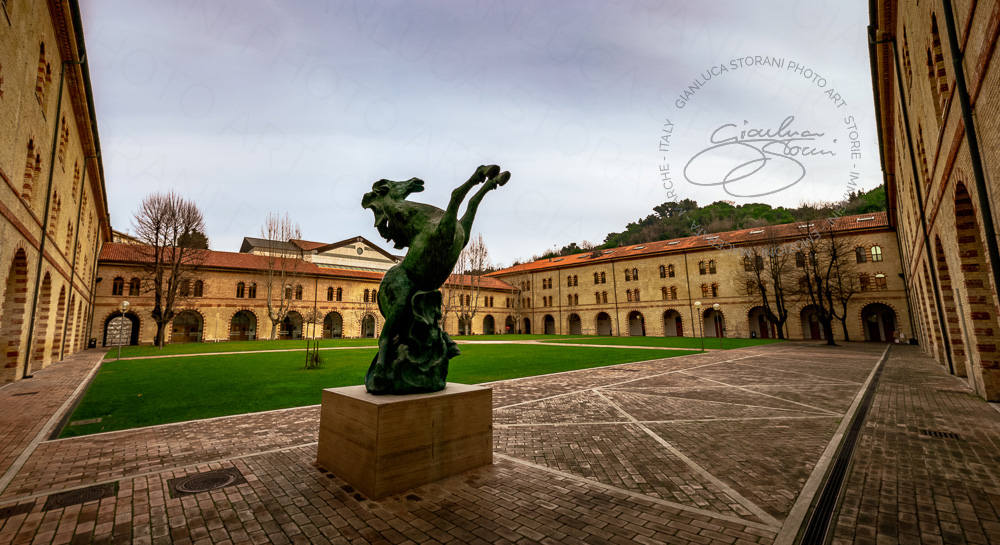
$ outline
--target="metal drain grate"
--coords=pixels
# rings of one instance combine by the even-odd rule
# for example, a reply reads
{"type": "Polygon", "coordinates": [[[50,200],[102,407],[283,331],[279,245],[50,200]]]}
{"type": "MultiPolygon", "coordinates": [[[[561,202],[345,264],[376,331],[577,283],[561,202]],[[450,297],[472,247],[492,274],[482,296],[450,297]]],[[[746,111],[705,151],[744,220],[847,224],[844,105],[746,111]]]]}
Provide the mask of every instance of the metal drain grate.
{"type": "Polygon", "coordinates": [[[168,480],[168,486],[173,498],[205,492],[245,483],[247,482],[239,470],[234,467],[186,476],[168,480]]]}
{"type": "Polygon", "coordinates": [[[12,397],[19,396],[23,396],[34,395],[40,393],[39,391],[34,391],[32,392],[24,392],[11,394],[12,397]]]}
{"type": "Polygon", "coordinates": [[[922,435],[932,437],[940,438],[953,439],[960,440],[961,438],[958,434],[950,432],[946,432],[934,430],[920,429],[919,432],[922,435]]]}
{"type": "Polygon", "coordinates": [[[118,482],[113,482],[69,491],[52,495],[48,497],[43,510],[58,509],[114,496],[117,494],[118,482]]]}
{"type": "Polygon", "coordinates": [[[35,506],[35,502],[33,500],[31,503],[8,506],[0,509],[0,520],[6,519],[17,515],[29,513],[35,506]]]}

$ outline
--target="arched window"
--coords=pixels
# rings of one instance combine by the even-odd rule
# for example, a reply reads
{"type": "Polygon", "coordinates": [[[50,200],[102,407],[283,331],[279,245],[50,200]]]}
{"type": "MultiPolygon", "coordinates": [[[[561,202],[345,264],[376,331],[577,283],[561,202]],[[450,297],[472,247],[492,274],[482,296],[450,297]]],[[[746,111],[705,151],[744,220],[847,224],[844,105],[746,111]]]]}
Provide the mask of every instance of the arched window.
{"type": "Polygon", "coordinates": [[[112,284],[112,296],[119,296],[123,295],[124,291],[124,279],[121,277],[115,277],[112,284]]]}
{"type": "Polygon", "coordinates": [[[343,299],[343,288],[339,287],[336,290],[336,301],[342,301],[343,299]]]}
{"type": "Polygon", "coordinates": [[[511,300],[508,296],[506,299],[505,297],[505,308],[510,308],[511,304],[511,300]]]}
{"type": "Polygon", "coordinates": [[[573,275],[573,286],[578,286],[578,277],[577,275],[573,275]]]}
{"type": "Polygon", "coordinates": [[[705,261],[699,261],[698,265],[699,269],[699,274],[704,276],[707,272],[706,265],[705,261]]]}
{"type": "Polygon", "coordinates": [[[638,280],[639,278],[639,276],[637,268],[633,268],[632,271],[632,276],[633,280],[638,280]]]}
{"type": "Polygon", "coordinates": [[[567,276],[567,286],[572,288],[573,284],[572,276],[567,276]]]}
{"type": "Polygon", "coordinates": [[[669,292],[667,288],[668,287],[662,287],[661,290],[661,296],[662,300],[667,300],[668,298],[669,292]]]}
{"type": "Polygon", "coordinates": [[[22,185],[21,196],[26,202],[30,204],[32,200],[33,190],[33,185],[35,178],[40,172],[40,154],[37,153],[32,139],[29,139],[27,146],[27,155],[25,165],[24,179],[22,185]]]}
{"type": "Polygon", "coordinates": [[[594,281],[595,285],[599,284],[600,281],[598,272],[594,272],[594,281]]]}
{"type": "Polygon", "coordinates": [[[673,285],[670,289],[671,299],[675,301],[678,297],[677,292],[677,287],[673,285]]]}
{"type": "Polygon", "coordinates": [[[245,283],[241,282],[240,281],[237,285],[236,290],[236,297],[239,298],[244,298],[245,296],[245,283]]]}
{"type": "Polygon", "coordinates": [[[866,253],[864,248],[860,246],[855,248],[856,260],[857,263],[864,263],[867,261],[866,257],[866,253]]]}
{"type": "Polygon", "coordinates": [[[204,287],[204,282],[201,280],[196,280],[194,284],[194,297],[203,297],[204,287]]]}
{"type": "Polygon", "coordinates": [[[659,265],[659,270],[660,278],[666,278],[666,267],[663,265],[659,265]]]}
{"type": "Polygon", "coordinates": [[[640,288],[639,290],[638,288],[634,290],[634,297],[636,302],[640,301],[640,288]]]}
{"type": "Polygon", "coordinates": [[[671,265],[668,265],[668,277],[672,278],[675,277],[675,268],[673,264],[669,264],[671,265]]]}
{"type": "Polygon", "coordinates": [[[363,293],[363,302],[369,302],[370,295],[370,291],[369,289],[365,289],[363,293]]]}
{"type": "Polygon", "coordinates": [[[139,296],[141,283],[139,278],[134,277],[130,280],[129,287],[129,296],[136,297],[134,296],[139,296]]]}
{"type": "Polygon", "coordinates": [[[875,291],[882,291],[887,290],[886,277],[885,273],[877,273],[874,277],[874,283],[873,287],[875,291]]]}
{"type": "Polygon", "coordinates": [[[755,282],[753,281],[748,280],[746,283],[746,291],[747,295],[755,295],[757,292],[757,287],[755,282]]]}
{"type": "Polygon", "coordinates": [[[931,34],[932,48],[927,51],[928,75],[935,102],[934,106],[939,119],[943,114],[948,99],[950,87],[946,70],[943,50],[937,24],[936,15],[932,15],[932,21],[931,34]]]}
{"type": "Polygon", "coordinates": [[[633,294],[631,289],[629,289],[626,291],[627,295],[627,301],[629,302],[633,301],[633,294]]]}
{"type": "Polygon", "coordinates": [[[248,298],[252,299],[256,298],[257,288],[257,284],[255,283],[251,283],[249,284],[247,292],[248,298]]]}
{"type": "Polygon", "coordinates": [[[624,272],[624,279],[626,282],[631,281],[631,272],[629,269],[625,269],[624,272]]]}
{"type": "Polygon", "coordinates": [[[303,298],[303,288],[301,285],[297,285],[295,289],[295,299],[300,300],[303,298]]]}
{"type": "Polygon", "coordinates": [[[327,292],[327,301],[332,301],[334,300],[335,292],[333,287],[328,287],[327,292]]]}
{"type": "Polygon", "coordinates": [[[600,281],[602,284],[606,283],[606,276],[605,272],[601,272],[600,275],[600,281]]]}
{"type": "Polygon", "coordinates": [[[748,272],[752,271],[752,266],[751,259],[747,256],[746,255],[743,259],[743,263],[744,271],[748,272]]]}
{"type": "Polygon", "coordinates": [[[709,293],[709,285],[704,283],[701,286],[702,297],[707,297],[709,293]]]}
{"type": "Polygon", "coordinates": [[[719,287],[718,283],[713,283],[711,286],[711,291],[712,297],[718,297],[719,291],[719,287]]]}
{"type": "Polygon", "coordinates": [[[579,296],[578,294],[574,294],[573,297],[573,304],[575,305],[579,305],[579,296]]]}
{"type": "Polygon", "coordinates": [[[877,245],[873,245],[871,248],[871,262],[882,262],[882,252],[881,247],[877,245]]]}
{"type": "Polygon", "coordinates": [[[871,286],[871,282],[870,277],[868,273],[859,273],[859,283],[861,291],[869,291],[871,286]]]}
{"type": "Polygon", "coordinates": [[[800,251],[795,254],[795,261],[796,267],[801,268],[805,267],[805,253],[800,251]]]}
{"type": "Polygon", "coordinates": [[[567,296],[567,304],[571,306],[573,303],[573,298],[572,294],[571,294],[567,296]]]}
{"type": "Polygon", "coordinates": [[[709,263],[709,273],[712,274],[716,274],[717,272],[716,265],[716,261],[714,260],[710,260],[709,263]]]}
{"type": "Polygon", "coordinates": [[[809,287],[809,281],[807,276],[801,276],[798,282],[800,290],[807,290],[809,287]]]}
{"type": "Polygon", "coordinates": [[[759,255],[755,257],[755,266],[757,271],[762,271],[764,268],[764,261],[763,256],[759,255]]]}
{"type": "Polygon", "coordinates": [[[602,303],[606,304],[608,302],[607,293],[606,291],[603,291],[601,294],[602,303]]]}
{"type": "Polygon", "coordinates": [[[190,294],[190,289],[191,287],[189,279],[183,279],[180,284],[179,289],[179,295],[182,297],[188,297],[190,294]]]}

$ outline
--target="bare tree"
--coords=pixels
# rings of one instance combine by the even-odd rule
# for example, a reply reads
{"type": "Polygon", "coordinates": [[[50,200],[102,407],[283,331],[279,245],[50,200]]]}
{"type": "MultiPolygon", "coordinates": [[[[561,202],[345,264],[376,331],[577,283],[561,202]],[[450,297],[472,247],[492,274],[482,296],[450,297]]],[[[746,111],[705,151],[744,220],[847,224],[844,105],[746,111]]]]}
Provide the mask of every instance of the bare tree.
{"type": "Polygon", "coordinates": [[[136,251],[140,253],[145,270],[144,290],[153,294],[153,307],[151,316],[156,325],[156,343],[161,349],[164,345],[166,327],[175,316],[175,304],[182,295],[179,291],[182,285],[187,286],[196,278],[198,267],[204,262],[205,254],[203,250],[187,248],[182,242],[197,232],[203,233],[205,228],[202,214],[194,203],[183,198],[171,191],[164,193],[155,193],[143,199],[139,209],[134,215],[132,223],[136,238],[144,244],[136,246],[136,251]]]}
{"type": "Polygon", "coordinates": [[[510,284],[513,288],[509,291],[505,306],[509,316],[513,318],[514,324],[514,329],[513,333],[521,333],[522,319],[531,307],[530,299],[531,293],[530,275],[525,273],[519,273],[509,276],[505,276],[504,281],[510,284]]]}
{"type": "Polygon", "coordinates": [[[831,227],[827,226],[824,233],[814,228],[806,239],[804,260],[805,275],[800,278],[800,291],[807,302],[814,306],[828,345],[836,345],[833,337],[832,324],[834,319],[840,320],[846,329],[846,304],[850,297],[846,286],[854,280],[850,277],[852,269],[847,261],[850,256],[851,239],[837,237],[831,227]]]}
{"type": "Polygon", "coordinates": [[[767,237],[763,243],[747,248],[743,254],[743,271],[738,276],[739,281],[744,285],[748,295],[755,298],[757,305],[763,308],[767,320],[776,325],[778,338],[785,339],[785,325],[790,314],[789,308],[796,298],[793,275],[794,263],[790,248],[779,241],[773,234],[773,229],[768,229],[767,237]]]}
{"type": "Polygon", "coordinates": [[[483,275],[492,265],[490,259],[488,249],[484,242],[481,233],[470,240],[460,254],[450,281],[452,285],[448,291],[449,304],[457,310],[459,322],[459,333],[471,334],[473,319],[477,313],[480,303],[480,297],[483,275]],[[457,294],[457,305],[454,299],[457,294]]]}
{"type": "Polygon", "coordinates": [[[859,245],[856,238],[850,237],[835,237],[832,228],[826,241],[827,258],[831,260],[834,265],[832,270],[831,287],[833,304],[831,306],[833,315],[841,324],[845,341],[850,341],[847,325],[848,307],[849,301],[862,289],[858,280],[858,271],[852,250],[859,245]]]}
{"type": "Polygon", "coordinates": [[[292,239],[301,239],[300,227],[293,223],[287,214],[283,217],[273,213],[268,215],[261,229],[261,237],[264,241],[262,247],[262,253],[267,267],[262,273],[266,299],[268,317],[271,322],[270,340],[276,339],[278,327],[288,314],[293,296],[294,283],[302,256],[301,251],[294,250],[295,246],[288,241],[292,239]]]}

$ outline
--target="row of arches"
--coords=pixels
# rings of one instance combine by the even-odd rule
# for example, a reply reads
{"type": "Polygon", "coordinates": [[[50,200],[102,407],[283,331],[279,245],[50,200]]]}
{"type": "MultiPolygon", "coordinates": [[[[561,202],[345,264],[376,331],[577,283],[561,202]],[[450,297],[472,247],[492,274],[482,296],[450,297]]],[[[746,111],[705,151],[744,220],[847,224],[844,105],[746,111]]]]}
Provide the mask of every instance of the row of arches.
{"type": "MultiPolygon", "coordinates": [[[[103,342],[103,346],[138,345],[142,320],[135,312],[128,312],[123,315],[119,312],[111,313],[105,320],[103,342]]],[[[199,312],[192,310],[184,310],[175,316],[168,331],[170,343],[184,343],[201,342],[203,338],[205,319],[199,312]]],[[[246,341],[268,338],[270,331],[260,332],[260,327],[270,328],[269,322],[262,324],[254,312],[247,310],[239,310],[229,319],[229,341],[246,341]]],[[[304,317],[298,311],[290,311],[280,323],[278,329],[278,339],[301,339],[306,325],[304,317]]],[[[338,311],[331,311],[324,316],[322,323],[322,339],[340,338],[344,336],[344,318],[338,311]]],[[[359,325],[360,336],[364,338],[374,338],[376,334],[376,317],[367,313],[361,320],[359,325]]]]}
{"type": "Polygon", "coordinates": [[[1,381],[11,380],[29,375],[33,369],[38,369],[50,362],[59,361],[66,355],[85,348],[87,305],[69,285],[62,285],[57,288],[57,283],[50,272],[46,271],[38,288],[34,322],[30,325],[32,346],[23,346],[27,331],[23,326],[25,321],[30,319],[29,296],[29,268],[27,254],[24,249],[18,249],[13,257],[6,280],[0,312],[3,318],[0,322],[0,346],[5,347],[2,355],[4,374],[1,381]]]}

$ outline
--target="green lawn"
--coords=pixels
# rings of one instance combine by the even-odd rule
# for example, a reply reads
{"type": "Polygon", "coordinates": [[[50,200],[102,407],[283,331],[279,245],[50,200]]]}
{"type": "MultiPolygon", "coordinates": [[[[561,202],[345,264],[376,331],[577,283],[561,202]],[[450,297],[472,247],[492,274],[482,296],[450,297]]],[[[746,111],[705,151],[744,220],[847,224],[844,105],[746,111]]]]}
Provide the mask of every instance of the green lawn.
{"type": "MultiPolygon", "coordinates": [[[[626,346],[642,346],[688,348],[700,350],[702,345],[702,338],[682,337],[660,337],[646,336],[624,337],[603,337],[585,336],[568,339],[545,339],[546,342],[560,343],[565,342],[569,343],[626,346]]],[[[759,339],[725,338],[721,339],[713,337],[704,339],[704,348],[709,349],[731,349],[775,343],[784,341],[773,339],[759,339]]]]}
{"type": "MultiPolygon", "coordinates": [[[[261,341],[243,341],[166,344],[162,350],[154,346],[149,345],[135,346],[122,346],[121,351],[121,358],[133,357],[209,353],[248,351],[277,350],[297,349],[304,350],[306,346],[306,340],[265,340],[261,341]]],[[[377,339],[325,339],[319,341],[321,347],[353,346],[377,346],[377,339]]],[[[110,349],[105,357],[115,359],[118,353],[118,347],[110,349]]]]}
{"type": "MultiPolygon", "coordinates": [[[[299,352],[195,356],[146,360],[105,361],[69,422],[101,418],[99,423],[65,427],[60,437],[65,437],[225,415],[318,404],[323,388],[360,384],[374,354],[374,348],[321,352],[324,362],[320,370],[303,370],[304,354],[299,352]]],[[[462,355],[451,361],[449,381],[471,384],[630,362],[692,354],[688,351],[653,352],[641,349],[597,348],[533,345],[462,345],[462,355]]]]}

